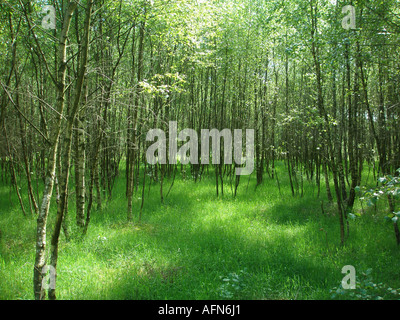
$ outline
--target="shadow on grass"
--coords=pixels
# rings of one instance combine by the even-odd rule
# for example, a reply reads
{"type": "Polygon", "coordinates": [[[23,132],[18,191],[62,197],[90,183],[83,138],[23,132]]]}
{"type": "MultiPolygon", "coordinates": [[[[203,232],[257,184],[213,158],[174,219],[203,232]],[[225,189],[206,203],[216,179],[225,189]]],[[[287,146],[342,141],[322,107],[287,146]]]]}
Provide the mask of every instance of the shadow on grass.
{"type": "Polygon", "coordinates": [[[313,289],[328,290],[323,285],[327,282],[333,283],[335,270],[310,257],[305,256],[301,257],[290,244],[292,240],[284,236],[269,242],[261,247],[258,242],[245,239],[239,240],[235,236],[222,233],[218,228],[204,230],[187,236],[183,239],[176,239],[176,245],[181,252],[179,257],[176,249],[167,244],[161,239],[155,243],[155,248],[148,248],[154,253],[151,260],[144,260],[134,267],[118,271],[118,276],[103,293],[108,299],[222,299],[226,298],[223,294],[224,278],[233,273],[246,272],[238,285],[242,286],[234,292],[236,298],[245,299],[296,298],[311,296],[313,289]],[[277,243],[281,243],[280,248],[273,248],[277,243]]]}
{"type": "Polygon", "coordinates": [[[307,224],[307,212],[297,214],[302,208],[301,202],[291,204],[288,209],[284,204],[274,206],[264,212],[241,212],[240,208],[230,212],[230,205],[234,208],[233,202],[209,198],[209,188],[201,187],[198,191],[194,185],[190,191],[185,193],[185,197],[180,196],[179,189],[186,187],[181,185],[168,201],[171,205],[160,206],[156,201],[149,201],[143,214],[144,218],[143,224],[127,228],[114,223],[115,233],[103,249],[94,250],[95,258],[114,269],[113,278],[100,292],[93,294],[90,298],[121,299],[225,299],[231,294],[235,299],[290,299],[311,297],[315,290],[328,291],[327,283],[332,284],[338,279],[337,270],[331,265],[324,263],[319,246],[324,246],[323,239],[316,238],[313,242],[307,243],[307,235],[315,233],[314,224],[307,224]],[[123,255],[135,261],[124,267],[118,267],[117,257],[123,255]],[[237,286],[231,285],[229,278],[233,274],[242,275],[237,286]],[[310,248],[310,254],[306,254],[308,244],[310,248]],[[265,219],[268,223],[264,224],[260,220],[265,219]],[[299,239],[304,240],[299,247],[299,239]],[[268,224],[274,227],[269,229],[268,224]]]}

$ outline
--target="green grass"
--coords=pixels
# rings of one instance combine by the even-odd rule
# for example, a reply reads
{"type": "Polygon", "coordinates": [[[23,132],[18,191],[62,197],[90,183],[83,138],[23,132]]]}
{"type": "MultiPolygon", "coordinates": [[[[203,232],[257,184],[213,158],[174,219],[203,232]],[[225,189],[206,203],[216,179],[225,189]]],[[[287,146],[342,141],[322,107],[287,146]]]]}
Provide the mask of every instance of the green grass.
{"type": "MultiPolygon", "coordinates": [[[[104,204],[102,209],[93,211],[88,233],[84,238],[74,236],[67,243],[63,234],[60,240],[60,250],[58,266],[57,291],[58,299],[331,299],[331,288],[339,286],[342,279],[341,268],[346,265],[354,265],[358,274],[371,268],[373,280],[394,288],[400,287],[400,249],[396,245],[392,227],[384,222],[384,204],[379,205],[376,211],[369,207],[362,217],[350,222],[350,234],[344,247],[340,247],[339,222],[334,205],[328,205],[322,183],[320,199],[316,197],[316,185],[305,181],[304,197],[292,197],[283,165],[279,167],[281,190],[280,195],[275,181],[265,176],[263,184],[255,189],[255,177],[252,176],[247,189],[248,178],[243,176],[236,199],[232,198],[229,180],[225,185],[223,197],[216,198],[214,176],[204,176],[200,184],[187,180],[177,179],[164,205],[160,204],[159,185],[152,184],[149,194],[146,186],[145,204],[141,223],[127,223],[124,174],[116,183],[112,200],[104,204]],[[321,200],[324,200],[325,216],[321,211],[321,200]]],[[[33,299],[32,285],[36,222],[34,218],[24,218],[15,197],[9,202],[9,187],[4,186],[0,188],[0,228],[3,233],[0,245],[0,299],[33,299]]],[[[71,195],[68,219],[74,233],[74,197],[71,195]]],[[[54,205],[51,210],[48,225],[48,237],[50,238],[55,212],[54,205]]],[[[135,209],[139,209],[141,192],[135,193],[135,209]]],[[[167,191],[171,182],[167,180],[164,187],[167,191]]],[[[360,211],[358,199],[356,209],[360,211]]]]}

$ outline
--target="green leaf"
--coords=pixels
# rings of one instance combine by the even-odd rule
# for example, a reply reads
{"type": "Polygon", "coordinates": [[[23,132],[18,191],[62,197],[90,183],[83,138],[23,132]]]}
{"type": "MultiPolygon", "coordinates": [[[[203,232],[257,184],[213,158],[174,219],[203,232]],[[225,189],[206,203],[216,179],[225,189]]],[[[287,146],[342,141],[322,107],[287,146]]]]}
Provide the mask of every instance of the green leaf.
{"type": "Polygon", "coordinates": [[[377,199],[379,199],[375,196],[374,196],[372,197],[368,200],[368,201],[367,205],[370,206],[372,206],[376,204],[377,203],[377,199]]]}
{"type": "Polygon", "coordinates": [[[387,181],[387,178],[386,177],[382,177],[378,179],[378,182],[383,183],[387,181]]]}
{"type": "Polygon", "coordinates": [[[358,217],[356,215],[352,213],[348,213],[348,217],[352,219],[353,220],[354,220],[358,217]]]}

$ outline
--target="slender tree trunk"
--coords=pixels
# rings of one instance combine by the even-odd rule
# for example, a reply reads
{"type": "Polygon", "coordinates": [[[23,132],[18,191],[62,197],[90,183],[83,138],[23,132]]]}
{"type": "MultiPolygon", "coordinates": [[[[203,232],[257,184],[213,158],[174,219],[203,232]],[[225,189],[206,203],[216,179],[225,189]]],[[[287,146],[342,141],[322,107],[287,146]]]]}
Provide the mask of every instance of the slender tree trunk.
{"type": "Polygon", "coordinates": [[[86,192],[85,187],[85,160],[86,156],[85,149],[85,143],[83,123],[84,119],[82,115],[75,120],[77,130],[74,136],[75,138],[75,176],[76,198],[76,220],[77,226],[83,228],[85,223],[85,196],[86,192]]]}
{"type": "MultiPolygon", "coordinates": [[[[81,95],[87,67],[87,63],[89,44],[91,14],[93,1],[89,0],[86,7],[86,14],[84,26],[84,30],[85,34],[82,46],[80,68],[77,80],[73,105],[68,116],[64,139],[63,141],[62,170],[60,178],[60,196],[55,226],[53,232],[51,242],[51,265],[54,269],[55,275],[56,275],[58,256],[58,248],[60,231],[64,216],[66,212],[68,201],[68,189],[70,168],[73,127],[80,102],[81,95]]],[[[55,288],[49,288],[49,299],[56,300],[55,288]]]]}
{"type": "MultiPolygon", "coordinates": [[[[344,245],[345,233],[345,229],[343,207],[339,186],[338,179],[338,169],[335,157],[335,149],[332,147],[335,143],[332,138],[328,116],[324,106],[322,87],[321,68],[319,53],[319,49],[316,44],[315,37],[317,33],[317,19],[318,5],[312,1],[310,2],[311,10],[311,18],[312,22],[311,37],[312,40],[311,45],[311,49],[315,67],[317,87],[317,103],[320,114],[324,119],[325,125],[326,134],[324,134],[325,141],[326,141],[329,147],[330,161],[330,166],[332,170],[339,214],[340,232],[340,241],[341,245],[344,245]]],[[[333,139],[337,141],[337,137],[333,139]]]]}
{"type": "Polygon", "coordinates": [[[15,170],[14,161],[11,152],[10,144],[9,141],[6,129],[4,125],[5,140],[6,140],[8,154],[10,158],[10,165],[12,177],[13,184],[14,184],[17,195],[21,208],[22,212],[25,217],[27,216],[21,195],[19,191],[19,188],[17,180],[17,176],[15,170]]]}
{"type": "MultiPolygon", "coordinates": [[[[129,222],[133,220],[132,206],[133,202],[134,180],[135,174],[134,166],[136,158],[136,149],[137,133],[136,131],[139,106],[140,97],[139,96],[138,88],[135,88],[135,94],[133,115],[132,124],[132,135],[131,142],[132,140],[131,150],[129,158],[130,162],[129,169],[128,190],[128,197],[127,218],[129,222]]],[[[145,20],[140,24],[139,35],[139,45],[138,62],[137,79],[138,83],[142,80],[143,66],[144,45],[145,29],[145,20]]]]}
{"type": "Polygon", "coordinates": [[[62,118],[64,113],[65,99],[66,76],[67,58],[67,40],[72,17],[77,5],[75,1],[70,1],[67,6],[65,11],[63,25],[59,40],[59,49],[58,58],[59,64],[58,75],[56,108],[57,112],[52,130],[50,136],[52,139],[49,151],[47,170],[42,200],[37,220],[36,243],[36,252],[34,268],[34,279],[33,279],[35,299],[40,300],[45,298],[45,293],[42,285],[43,273],[43,269],[46,263],[46,229],[51,197],[53,190],[56,167],[56,162],[59,139],[61,131],[62,118]]]}
{"type": "Polygon", "coordinates": [[[325,161],[323,164],[324,175],[326,188],[326,189],[328,200],[330,203],[333,202],[333,199],[330,188],[330,182],[327,168],[327,164],[325,161]]]}

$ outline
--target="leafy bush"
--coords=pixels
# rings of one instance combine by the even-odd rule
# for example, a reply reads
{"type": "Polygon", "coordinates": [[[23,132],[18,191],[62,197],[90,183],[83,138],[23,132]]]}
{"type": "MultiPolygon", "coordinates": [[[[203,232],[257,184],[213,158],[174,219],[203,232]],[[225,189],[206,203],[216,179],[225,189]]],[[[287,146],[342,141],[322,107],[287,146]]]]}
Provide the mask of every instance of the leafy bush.
{"type": "MultiPolygon", "coordinates": [[[[360,199],[360,201],[367,200],[367,205],[370,206],[376,205],[377,201],[384,196],[389,200],[390,213],[385,216],[385,220],[393,223],[397,242],[400,246],[400,234],[399,229],[397,224],[400,217],[400,211],[395,213],[395,201],[400,198],[400,168],[396,170],[396,175],[386,175],[378,179],[379,184],[375,189],[365,190],[365,187],[361,187],[357,186],[355,189],[356,192],[364,195],[360,199]]],[[[356,219],[359,214],[355,213],[349,213],[349,217],[352,219],[356,219]]]]}
{"type": "MultiPolygon", "coordinates": [[[[400,197],[400,176],[386,175],[378,179],[378,183],[380,184],[377,188],[368,190],[364,192],[364,198],[368,200],[368,205],[370,206],[375,205],[380,198],[385,195],[390,196],[396,198],[400,197]]],[[[360,187],[356,187],[355,190],[357,191],[361,191],[360,187]]],[[[396,170],[396,173],[400,174],[400,168],[396,170]]]]}
{"type": "Polygon", "coordinates": [[[330,290],[332,300],[333,299],[358,300],[400,300],[400,288],[394,289],[382,283],[375,283],[372,278],[371,274],[373,269],[369,269],[362,273],[361,272],[361,276],[357,279],[356,284],[356,289],[352,290],[344,289],[341,285],[330,290]]]}
{"type": "Polygon", "coordinates": [[[225,277],[221,276],[220,275],[220,279],[224,282],[223,283],[219,288],[219,293],[222,299],[230,299],[237,298],[238,294],[246,287],[245,280],[247,273],[246,268],[243,270],[239,270],[239,274],[234,272],[225,277]]]}

